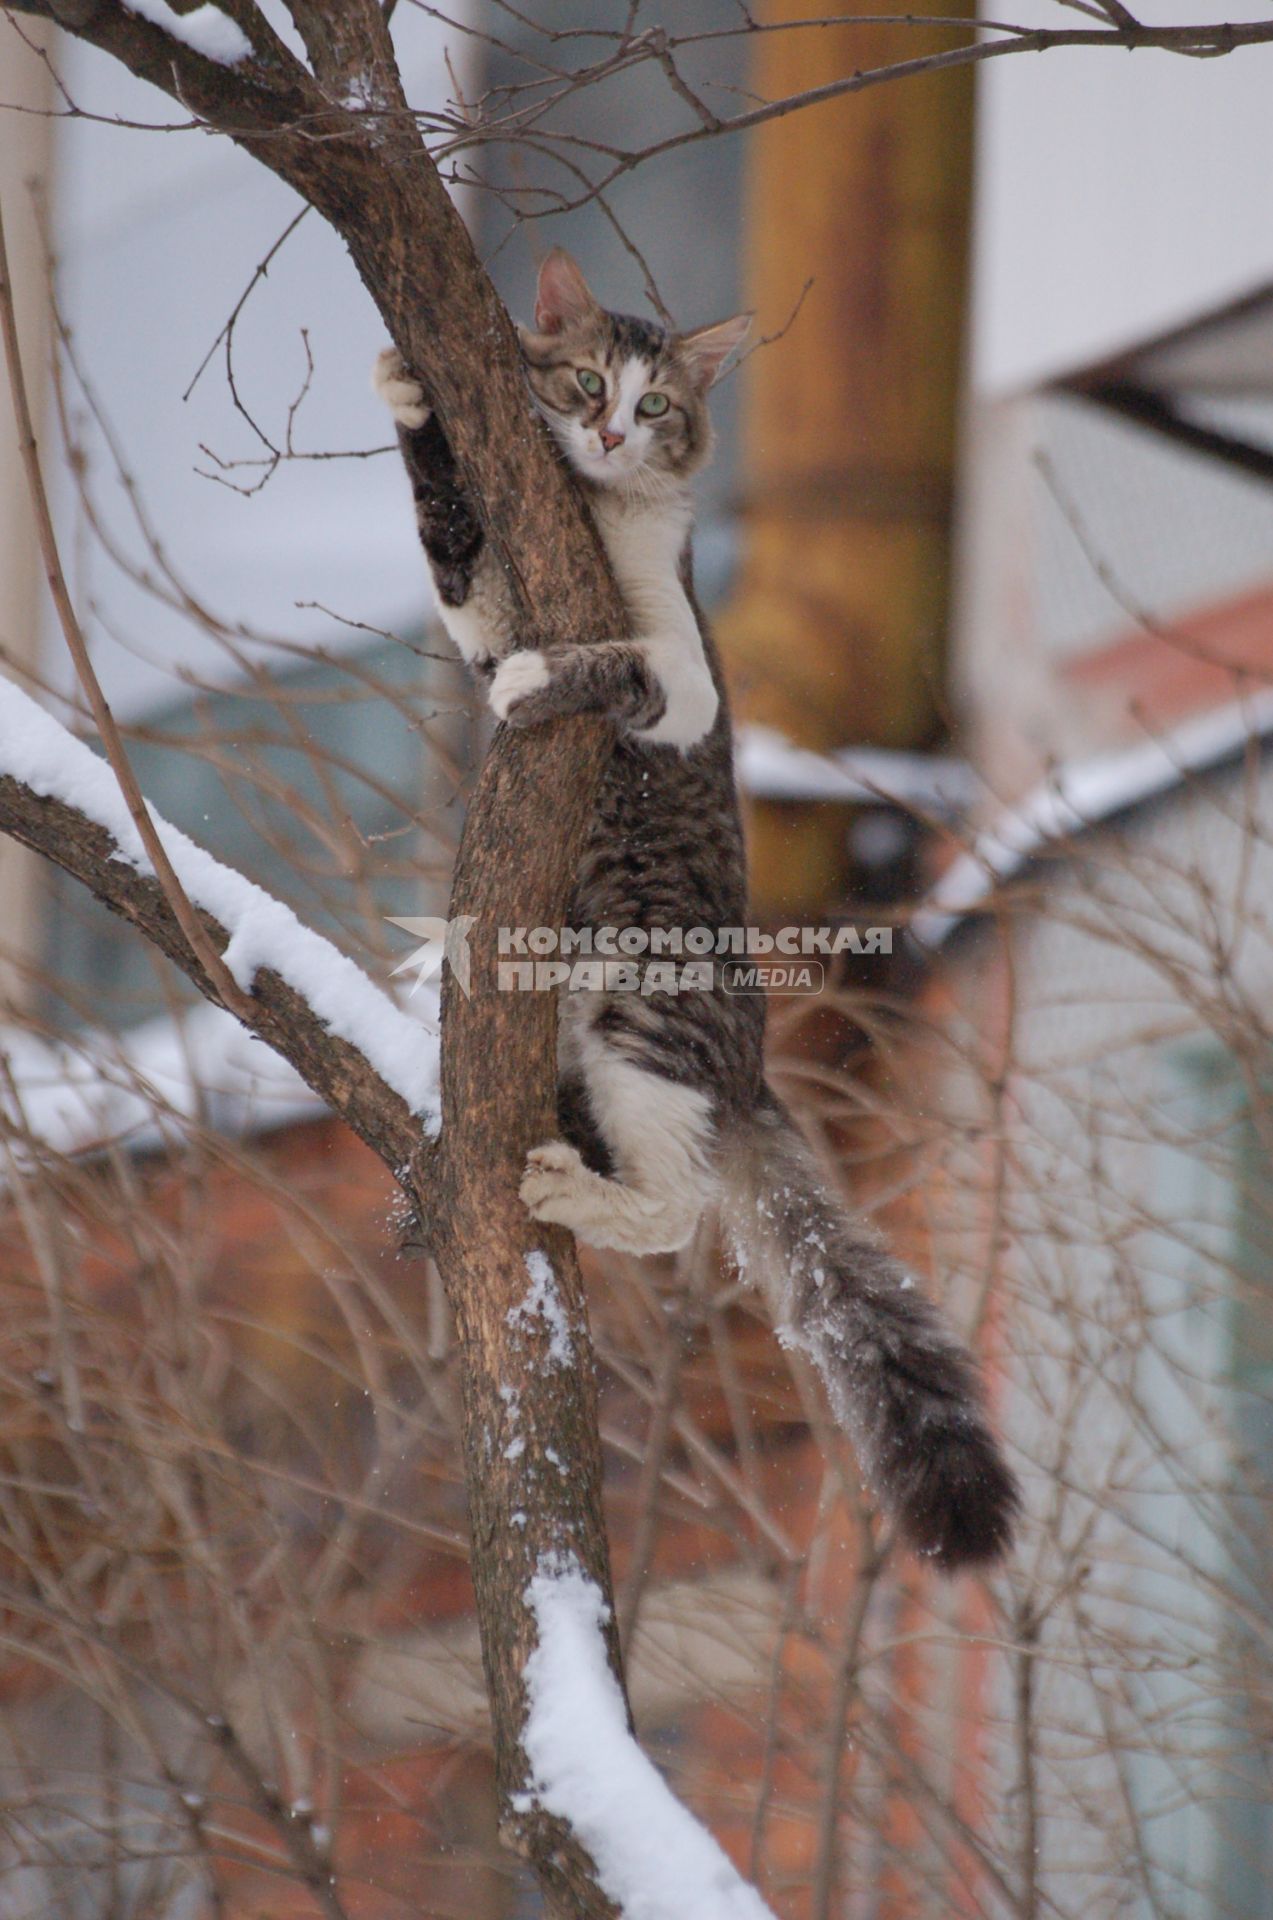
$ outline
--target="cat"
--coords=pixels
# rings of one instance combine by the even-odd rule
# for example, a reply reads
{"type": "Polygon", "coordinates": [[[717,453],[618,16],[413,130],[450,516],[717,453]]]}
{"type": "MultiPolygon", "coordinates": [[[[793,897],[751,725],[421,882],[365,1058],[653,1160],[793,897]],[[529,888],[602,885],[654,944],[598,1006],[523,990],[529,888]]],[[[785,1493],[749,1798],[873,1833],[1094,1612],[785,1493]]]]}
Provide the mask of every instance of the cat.
{"type": "MultiPolygon", "coordinates": [[[[725,688],[710,632],[693,597],[690,482],[713,451],[707,394],[749,328],[746,315],[682,334],[601,308],[572,257],[555,248],[539,271],[534,328],[518,328],[530,394],[587,500],[630,618],[631,637],[544,650],[519,647],[516,613],[439,421],[419,384],[392,346],[379,355],[373,383],[395,417],[444,627],[485,686],[492,713],[508,726],[533,727],[567,712],[600,711],[618,727],[567,923],[574,927],[709,928],[745,925],[746,867],[725,688]]],[[[675,993],[576,992],[563,995],[559,1028],[559,1137],[531,1150],[519,1191],[533,1217],[567,1226],[588,1243],[640,1255],[683,1248],[710,1207],[742,1272],[764,1288],[784,1342],[814,1360],[878,1499],[912,1546],[948,1571],[998,1559],[1009,1546],[1019,1501],[1016,1484],[986,1420],[973,1361],[908,1274],[832,1195],[795,1126],[763,1078],[764,995],[725,993],[715,959],[712,990],[675,993]]]]}

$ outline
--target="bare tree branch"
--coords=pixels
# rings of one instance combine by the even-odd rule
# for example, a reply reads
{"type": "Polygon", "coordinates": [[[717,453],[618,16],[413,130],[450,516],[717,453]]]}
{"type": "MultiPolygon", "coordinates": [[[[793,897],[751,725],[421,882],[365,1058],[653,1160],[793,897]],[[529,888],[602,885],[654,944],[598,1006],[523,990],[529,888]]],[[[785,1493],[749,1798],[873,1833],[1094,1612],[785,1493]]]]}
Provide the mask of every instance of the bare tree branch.
{"type": "MultiPolygon", "coordinates": [[[[270,969],[260,969],[250,995],[251,1029],[286,1059],[308,1083],[388,1165],[402,1173],[409,1168],[416,1186],[427,1188],[431,1144],[422,1138],[420,1121],[353,1045],[332,1033],[301,995],[270,969]]],[[[63,801],[38,794],[20,781],[0,772],[0,829],[77,879],[178,966],[207,998],[220,1006],[220,995],[178,922],[170,900],[158,881],[120,860],[117,845],[106,830],[63,801]]],[[[209,940],[224,946],[229,933],[203,912],[198,916],[209,940]]]]}
{"type": "Polygon", "coordinates": [[[2,214],[0,207],[0,330],[17,426],[19,451],[27,478],[46,575],[54,604],[81,684],[121,791],[172,911],[222,1005],[242,1018],[249,1006],[183,891],[152,820],[90,658],[64,577],[41,470],[22,364],[2,214]]]}
{"type": "MultiPolygon", "coordinates": [[[[977,20],[937,14],[831,14],[792,21],[759,21],[746,13],[737,25],[678,35],[656,25],[637,34],[588,30],[587,37],[601,39],[606,50],[594,60],[577,66],[506,47],[489,34],[478,34],[531,69],[533,77],[498,87],[437,141],[436,153],[452,159],[466,150],[522,141],[533,133],[538,149],[563,162],[573,155],[572,174],[590,156],[603,163],[579,195],[563,197],[536,183],[521,189],[521,218],[530,219],[574,209],[596,198],[647,161],[707,139],[748,131],[779,118],[887,83],[978,65],[1010,55],[1107,47],[1119,51],[1152,49],[1192,58],[1210,58],[1273,42],[1273,23],[1263,20],[1154,26],[1137,21],[1117,0],[1078,8],[1101,23],[1090,27],[1037,28],[995,19],[977,20]],[[853,71],[821,86],[755,103],[732,115],[719,115],[684,83],[676,53],[763,35],[811,32],[835,25],[898,26],[970,36],[965,44],[853,71]],[[583,90],[603,84],[645,63],[658,66],[674,96],[690,110],[691,123],[641,146],[625,147],[553,126],[551,115],[583,90]],[[535,206],[533,195],[550,204],[535,206]]],[[[537,28],[549,48],[578,39],[578,31],[537,28]]]]}
{"type": "MultiPolygon", "coordinates": [[[[246,0],[225,4],[253,48],[240,66],[221,67],[113,0],[13,0],[13,9],[54,20],[108,52],[271,168],[342,234],[399,347],[436,405],[534,641],[597,639],[621,630],[622,610],[586,515],[529,411],[512,331],[445,191],[421,130],[432,130],[441,156],[530,133],[568,157],[595,154],[611,171],[578,184],[582,200],[651,156],[891,80],[1022,52],[1077,46],[1150,47],[1200,57],[1273,40],[1273,24],[1144,28],[1111,0],[1098,10],[1115,25],[1049,32],[987,23],[998,37],[866,72],[722,119],[686,80],[677,53],[711,36],[638,35],[635,8],[595,65],[571,71],[539,60],[536,82],[455,115],[414,113],[405,102],[380,8],[365,0],[346,6],[299,0],[292,7],[315,69],[307,72],[246,0]],[[570,90],[652,60],[693,123],[658,143],[629,152],[552,133],[543,122],[570,90]]],[[[509,923],[558,923],[563,916],[608,736],[582,719],[557,726],[547,782],[543,736],[499,736],[483,771],[455,873],[453,911],[476,917],[474,996],[466,1000],[447,982],[443,1071],[444,1137],[435,1152],[423,1147],[419,1124],[354,1047],[336,1039],[276,973],[258,972],[251,997],[250,1021],[390,1165],[420,1212],[450,1293],[463,1357],[464,1438],[475,1582],[506,1827],[559,1909],[587,1916],[613,1913],[578,1842],[528,1801],[522,1672],[536,1633],[526,1587],[546,1556],[565,1552],[609,1596],[592,1355],[578,1270],[565,1234],[531,1225],[515,1193],[526,1149],[555,1129],[554,1010],[550,996],[502,996],[494,990],[494,930],[509,923]],[[532,1252],[551,1259],[576,1364],[551,1366],[547,1336],[521,1308],[532,1252]],[[556,1455],[571,1462],[571,1473],[528,1475],[524,1464],[556,1455]]],[[[110,836],[72,808],[0,777],[0,826],[87,884],[209,992],[212,984],[157,883],[114,860],[110,836]]],[[[800,1550],[746,1480],[678,1407],[675,1368],[661,1381],[658,1420],[771,1555],[796,1565],[800,1550]]],[[[823,1906],[832,1900],[839,1753],[859,1670],[845,1658],[831,1704],[818,1872],[823,1906]]],[[[737,33],[764,31],[745,12],[737,33]]],[[[228,931],[202,918],[214,944],[228,931]]]]}

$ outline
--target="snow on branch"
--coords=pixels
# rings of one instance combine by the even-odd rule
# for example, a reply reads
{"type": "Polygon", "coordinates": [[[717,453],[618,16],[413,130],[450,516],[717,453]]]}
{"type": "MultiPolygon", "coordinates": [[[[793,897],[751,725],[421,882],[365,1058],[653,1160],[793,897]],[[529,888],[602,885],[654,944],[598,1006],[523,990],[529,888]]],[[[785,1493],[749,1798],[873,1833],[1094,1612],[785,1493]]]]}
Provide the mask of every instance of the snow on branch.
{"type": "Polygon", "coordinates": [[[536,1805],[566,1822],[595,1863],[599,1885],[629,1920],[774,1920],[770,1908],[741,1876],[712,1836],[678,1801],[630,1732],[622,1694],[609,1665],[603,1631],[609,1613],[599,1588],[570,1557],[543,1560],[525,1595],[537,1623],[538,1641],[523,1670],[530,1708],[523,1743],[534,1775],[520,1812],[536,1805]]]}
{"type": "MultiPolygon", "coordinates": [[[[172,866],[192,902],[219,922],[229,937],[224,960],[237,983],[249,992],[258,970],[269,969],[298,994],[326,1030],[355,1048],[376,1074],[433,1133],[437,1130],[437,1056],[434,1036],[377,988],[354,962],[299,921],[289,908],[240,874],[222,864],[157,815],[154,821],[172,866]]],[[[0,680],[0,770],[38,796],[58,801],[107,832],[115,847],[112,858],[146,876],[153,871],[110,767],[14,684],[0,680]]]]}
{"type": "Polygon", "coordinates": [[[206,3],[184,14],[178,13],[164,0],[123,0],[127,11],[159,27],[184,46],[221,66],[233,67],[250,58],[253,50],[248,37],[239,26],[215,5],[206,3]]]}

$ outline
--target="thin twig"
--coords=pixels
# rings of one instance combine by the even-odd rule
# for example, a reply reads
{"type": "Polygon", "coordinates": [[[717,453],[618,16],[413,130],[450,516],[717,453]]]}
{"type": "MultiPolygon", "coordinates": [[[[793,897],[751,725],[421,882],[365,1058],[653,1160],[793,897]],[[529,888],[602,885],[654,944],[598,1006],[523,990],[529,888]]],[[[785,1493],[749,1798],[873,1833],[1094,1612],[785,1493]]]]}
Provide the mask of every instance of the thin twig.
{"type": "Polygon", "coordinates": [[[67,587],[43,480],[22,364],[2,213],[0,207],[0,319],[22,462],[28,483],[46,575],[62,629],[113,772],[161,888],[181,930],[224,1005],[241,1019],[253,1020],[253,1003],[233,978],[179,882],[151,818],[94,669],[67,587]]]}

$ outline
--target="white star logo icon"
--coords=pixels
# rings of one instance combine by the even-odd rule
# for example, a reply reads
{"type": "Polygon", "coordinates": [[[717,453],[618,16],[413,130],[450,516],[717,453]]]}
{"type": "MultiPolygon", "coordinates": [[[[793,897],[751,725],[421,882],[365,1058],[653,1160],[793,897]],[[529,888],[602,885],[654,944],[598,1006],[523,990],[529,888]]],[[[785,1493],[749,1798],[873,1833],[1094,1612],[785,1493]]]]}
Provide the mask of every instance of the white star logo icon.
{"type": "Polygon", "coordinates": [[[451,920],[430,916],[400,917],[386,916],[389,922],[421,940],[422,945],[391,970],[394,976],[415,969],[417,976],[410,995],[440,974],[444,963],[448,965],[466,998],[470,995],[470,956],[467,943],[468,932],[474,923],[474,916],[463,915],[451,920]]]}

